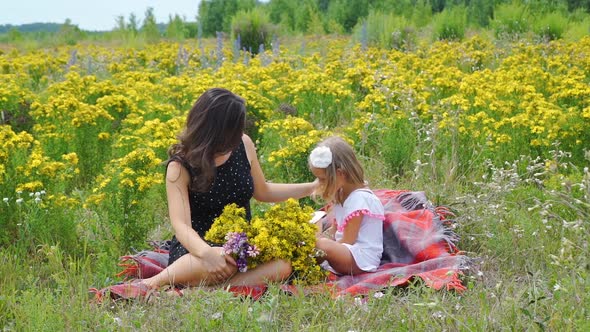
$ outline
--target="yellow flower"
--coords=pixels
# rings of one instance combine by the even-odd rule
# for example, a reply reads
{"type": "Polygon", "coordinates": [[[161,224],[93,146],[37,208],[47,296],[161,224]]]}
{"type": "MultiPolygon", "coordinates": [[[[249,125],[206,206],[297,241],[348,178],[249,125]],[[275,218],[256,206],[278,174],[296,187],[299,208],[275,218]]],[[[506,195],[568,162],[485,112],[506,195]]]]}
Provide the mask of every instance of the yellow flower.
{"type": "Polygon", "coordinates": [[[291,262],[294,271],[298,277],[297,281],[302,284],[312,284],[317,283],[326,276],[325,271],[321,270],[314,257],[316,226],[309,223],[313,210],[309,207],[301,207],[298,201],[290,199],[285,202],[274,205],[261,216],[255,216],[249,225],[245,219],[245,210],[232,204],[225,207],[222,214],[215,220],[211,228],[205,235],[205,240],[220,244],[225,241],[225,237],[228,232],[246,232],[250,245],[255,245],[261,253],[254,258],[250,258],[248,264],[250,268],[262,263],[278,259],[283,259],[291,262]]]}
{"type": "Polygon", "coordinates": [[[90,205],[98,205],[106,198],[106,194],[105,193],[102,193],[98,194],[93,194],[87,197],[87,198],[83,206],[85,208],[89,208],[90,205]]]}
{"type": "Polygon", "coordinates": [[[111,137],[110,133],[106,132],[102,132],[98,134],[98,139],[101,140],[106,140],[110,138],[111,137]]]}
{"type": "Polygon", "coordinates": [[[70,153],[62,155],[62,159],[65,161],[66,161],[73,165],[78,165],[79,160],[77,155],[75,152],[71,152],[73,153],[70,153]]]}
{"type": "Polygon", "coordinates": [[[43,183],[40,181],[31,181],[33,182],[29,182],[17,185],[16,189],[17,193],[18,191],[29,192],[35,192],[44,188],[43,183]]]}
{"type": "Polygon", "coordinates": [[[134,184],[133,180],[132,180],[128,178],[125,178],[120,181],[120,184],[125,187],[133,188],[135,184],[134,184]]]}

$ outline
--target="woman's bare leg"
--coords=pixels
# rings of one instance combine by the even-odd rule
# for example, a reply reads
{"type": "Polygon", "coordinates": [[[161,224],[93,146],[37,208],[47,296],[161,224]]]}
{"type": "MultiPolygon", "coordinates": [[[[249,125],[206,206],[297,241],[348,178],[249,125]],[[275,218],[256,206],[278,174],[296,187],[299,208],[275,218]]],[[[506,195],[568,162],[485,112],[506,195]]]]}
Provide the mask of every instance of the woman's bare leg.
{"type": "Polygon", "coordinates": [[[237,269],[229,279],[217,279],[205,272],[202,262],[197,258],[190,254],[186,254],[155,276],[142,280],[142,282],[152,288],[157,288],[166,285],[201,286],[211,286],[223,284],[238,285],[259,285],[271,282],[277,282],[282,281],[288,278],[292,272],[292,268],[289,262],[282,260],[275,260],[258,266],[243,273],[236,273],[237,269]]]}
{"type": "Polygon", "coordinates": [[[165,269],[153,277],[142,280],[142,282],[152,288],[156,288],[166,285],[201,286],[199,285],[213,285],[223,283],[226,279],[221,279],[216,276],[211,275],[207,273],[201,260],[189,253],[182,256],[175,261],[165,269]]]}
{"type": "Polygon", "coordinates": [[[235,273],[225,284],[240,286],[253,285],[260,285],[272,282],[279,282],[288,278],[292,272],[292,268],[289,262],[282,260],[273,260],[275,261],[268,262],[242,273],[235,273]]]}

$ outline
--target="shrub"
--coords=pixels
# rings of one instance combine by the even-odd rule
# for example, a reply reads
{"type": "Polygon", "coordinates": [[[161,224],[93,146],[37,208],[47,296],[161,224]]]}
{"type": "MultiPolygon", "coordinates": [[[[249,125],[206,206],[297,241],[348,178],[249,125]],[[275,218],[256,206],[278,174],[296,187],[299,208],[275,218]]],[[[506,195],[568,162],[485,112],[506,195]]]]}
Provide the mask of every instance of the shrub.
{"type": "Polygon", "coordinates": [[[460,40],[464,38],[467,21],[465,7],[460,6],[459,6],[444,10],[433,18],[434,34],[435,39],[440,40],[460,40]]]}
{"type": "Polygon", "coordinates": [[[530,28],[529,17],[527,9],[524,5],[516,3],[511,3],[509,4],[502,4],[497,7],[495,11],[495,18],[492,20],[491,25],[496,37],[500,38],[505,37],[516,37],[527,32],[530,28]]]}
{"type": "Polygon", "coordinates": [[[257,54],[262,44],[266,50],[270,47],[272,37],[275,32],[275,27],[270,23],[270,19],[268,14],[260,8],[255,8],[251,10],[238,12],[232,19],[231,29],[232,33],[232,38],[235,42],[239,37],[241,48],[251,51],[253,54],[257,54]]]}
{"type": "MultiPolygon", "coordinates": [[[[367,24],[367,34],[368,42],[373,45],[389,49],[407,50],[412,48],[416,43],[416,37],[415,30],[410,21],[402,16],[398,16],[392,13],[386,13],[378,12],[371,10],[366,20],[367,24]]],[[[362,26],[363,22],[360,22],[355,28],[355,35],[361,37],[362,26]]]]}
{"type": "Polygon", "coordinates": [[[548,41],[559,39],[561,39],[567,29],[568,23],[568,18],[563,14],[559,12],[546,13],[533,23],[533,29],[536,35],[537,35],[542,39],[548,41]]]}
{"type": "Polygon", "coordinates": [[[392,123],[390,128],[384,134],[383,138],[382,155],[388,169],[395,174],[401,175],[405,172],[411,169],[414,159],[413,159],[416,146],[417,133],[411,122],[406,119],[398,119],[392,123]]]}
{"type": "Polygon", "coordinates": [[[428,1],[422,0],[418,0],[413,7],[411,15],[411,21],[417,28],[421,28],[427,26],[431,22],[432,18],[432,8],[428,1]]]}
{"type": "Polygon", "coordinates": [[[585,37],[590,35],[590,16],[587,16],[586,18],[578,22],[571,22],[568,24],[568,28],[563,37],[568,40],[577,41],[585,37]]]}

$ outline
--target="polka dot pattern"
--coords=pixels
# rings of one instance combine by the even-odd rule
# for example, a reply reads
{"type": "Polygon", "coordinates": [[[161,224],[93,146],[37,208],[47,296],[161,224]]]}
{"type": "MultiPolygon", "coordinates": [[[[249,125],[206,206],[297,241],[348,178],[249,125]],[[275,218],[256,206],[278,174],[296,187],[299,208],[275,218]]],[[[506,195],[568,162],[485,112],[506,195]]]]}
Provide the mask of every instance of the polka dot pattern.
{"type": "MultiPolygon", "coordinates": [[[[191,213],[191,221],[193,229],[203,238],[207,230],[212,226],[214,219],[218,217],[222,212],[224,207],[229,204],[234,203],[246,209],[246,216],[249,221],[251,217],[250,200],[253,196],[254,188],[253,180],[250,170],[250,164],[247,157],[245,148],[243,141],[231,154],[228,160],[224,163],[216,168],[216,176],[211,188],[208,192],[196,192],[192,191],[189,193],[191,213]]],[[[170,264],[188,252],[177,239],[173,237],[170,250],[169,263],[170,264]]],[[[189,169],[191,176],[197,176],[192,169],[189,169]]]]}

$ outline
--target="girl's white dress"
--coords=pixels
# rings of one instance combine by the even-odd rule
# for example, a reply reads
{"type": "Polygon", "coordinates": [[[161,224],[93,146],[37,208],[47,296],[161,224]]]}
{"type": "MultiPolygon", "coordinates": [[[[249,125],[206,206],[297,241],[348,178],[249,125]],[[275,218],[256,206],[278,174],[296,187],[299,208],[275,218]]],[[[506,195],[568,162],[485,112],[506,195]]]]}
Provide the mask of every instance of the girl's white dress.
{"type": "MultiPolygon", "coordinates": [[[[334,204],[333,209],[333,213],[337,228],[335,235],[335,240],[338,241],[343,238],[343,232],[348,222],[352,217],[362,215],[362,219],[356,242],[352,245],[343,243],[350,250],[357,265],[362,270],[368,272],[374,272],[379,266],[383,250],[383,232],[384,208],[379,199],[371,190],[363,188],[353,191],[342,204],[334,204]]],[[[324,268],[332,272],[337,273],[329,264],[327,260],[320,265],[324,268]]]]}

